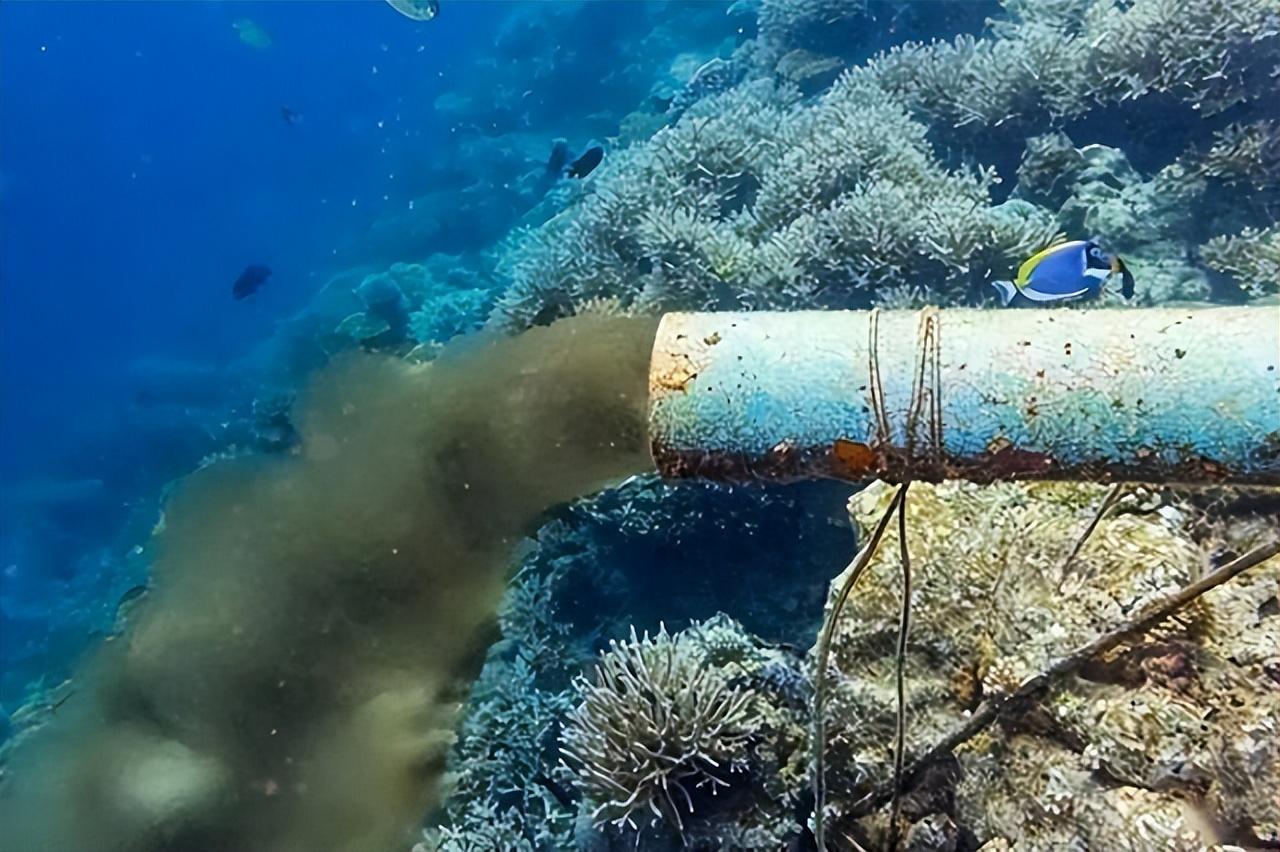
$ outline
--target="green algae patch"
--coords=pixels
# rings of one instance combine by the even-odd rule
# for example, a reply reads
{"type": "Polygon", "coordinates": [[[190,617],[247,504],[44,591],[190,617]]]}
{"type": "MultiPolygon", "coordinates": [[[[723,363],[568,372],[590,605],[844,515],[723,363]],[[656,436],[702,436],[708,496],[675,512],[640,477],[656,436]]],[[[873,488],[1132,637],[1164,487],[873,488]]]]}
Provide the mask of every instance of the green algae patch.
{"type": "Polygon", "coordinates": [[[288,458],[239,458],[211,464],[178,485],[155,539],[154,592],[129,632],[102,646],[76,677],[77,687],[53,721],[16,750],[0,804],[1,849],[120,849],[363,850],[394,848],[435,804],[457,706],[479,666],[505,582],[510,549],[548,507],[650,467],[645,441],[646,374],[656,320],[596,316],[569,320],[513,338],[469,338],[425,366],[360,354],[342,359],[320,373],[298,404],[301,446],[288,458]]]}

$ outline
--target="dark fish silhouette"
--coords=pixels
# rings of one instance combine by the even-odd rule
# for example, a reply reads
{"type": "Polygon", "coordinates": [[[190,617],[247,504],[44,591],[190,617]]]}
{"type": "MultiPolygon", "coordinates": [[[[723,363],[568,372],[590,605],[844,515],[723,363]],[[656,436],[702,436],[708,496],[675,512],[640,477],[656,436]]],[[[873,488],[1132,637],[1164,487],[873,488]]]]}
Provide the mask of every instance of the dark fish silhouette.
{"type": "Polygon", "coordinates": [[[559,138],[554,141],[552,150],[549,156],[546,166],[546,173],[557,178],[562,174],[569,159],[569,149],[566,139],[559,138]]]}
{"type": "Polygon", "coordinates": [[[235,300],[241,300],[253,294],[263,286],[271,274],[270,268],[260,264],[254,264],[246,267],[233,284],[232,294],[235,300]]]}
{"type": "Polygon", "coordinates": [[[573,796],[561,785],[543,773],[539,773],[534,777],[534,781],[548,790],[561,806],[568,810],[576,810],[577,806],[573,796]]]}
{"type": "Polygon", "coordinates": [[[302,119],[302,114],[283,104],[280,108],[281,117],[284,121],[291,126],[296,126],[302,119]]]}
{"type": "Polygon", "coordinates": [[[585,178],[599,165],[603,157],[603,148],[597,144],[588,148],[575,160],[568,167],[567,176],[574,178],[585,178]]]}

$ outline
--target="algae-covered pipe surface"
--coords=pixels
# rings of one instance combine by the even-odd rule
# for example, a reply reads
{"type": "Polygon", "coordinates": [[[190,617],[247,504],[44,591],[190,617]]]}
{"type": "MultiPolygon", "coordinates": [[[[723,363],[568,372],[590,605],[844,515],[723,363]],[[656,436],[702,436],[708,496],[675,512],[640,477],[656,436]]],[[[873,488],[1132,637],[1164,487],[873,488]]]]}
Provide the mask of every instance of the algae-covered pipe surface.
{"type": "Polygon", "coordinates": [[[342,360],[321,372],[296,407],[302,446],[290,457],[232,459],[212,464],[180,483],[154,538],[154,588],[125,634],[101,647],[75,676],[73,693],[47,725],[18,746],[0,794],[0,849],[18,852],[199,850],[368,852],[404,848],[435,800],[457,705],[478,668],[505,581],[512,546],[546,508],[651,466],[645,447],[646,375],[656,320],[583,317],[507,339],[466,340],[426,367],[366,355],[342,360]]]}
{"type": "Polygon", "coordinates": [[[782,481],[811,477],[993,480],[1039,478],[1280,484],[1280,311],[1273,307],[1199,309],[820,312],[668,314],[658,330],[650,376],[650,441],[655,463],[667,476],[782,481]]]}

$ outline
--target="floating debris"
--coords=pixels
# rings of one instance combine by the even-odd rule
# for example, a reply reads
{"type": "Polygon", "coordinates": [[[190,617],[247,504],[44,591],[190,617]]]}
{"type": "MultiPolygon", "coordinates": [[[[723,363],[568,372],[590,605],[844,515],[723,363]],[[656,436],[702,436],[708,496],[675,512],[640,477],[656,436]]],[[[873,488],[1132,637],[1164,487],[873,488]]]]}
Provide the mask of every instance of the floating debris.
{"type": "Polygon", "coordinates": [[[231,26],[237,31],[239,39],[244,43],[256,49],[262,50],[272,46],[272,39],[268,32],[251,19],[242,17],[235,20],[231,26]]]}

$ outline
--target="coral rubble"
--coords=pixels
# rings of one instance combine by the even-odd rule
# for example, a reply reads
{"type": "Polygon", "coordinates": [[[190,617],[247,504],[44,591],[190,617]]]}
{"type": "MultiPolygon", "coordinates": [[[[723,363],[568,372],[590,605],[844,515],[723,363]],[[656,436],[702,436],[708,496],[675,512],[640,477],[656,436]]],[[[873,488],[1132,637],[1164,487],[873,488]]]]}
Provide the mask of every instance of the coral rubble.
{"type": "MultiPolygon", "coordinates": [[[[903,815],[912,822],[939,814],[982,843],[1000,838],[1031,848],[1106,845],[1129,834],[1125,826],[1143,826],[1135,847],[1200,848],[1217,834],[1224,843],[1274,836],[1280,808],[1274,798],[1280,761],[1280,704],[1268,669],[1277,659],[1280,624],[1265,612],[1280,579],[1280,565],[1274,560],[1243,580],[1211,592],[1185,612],[1120,647],[957,749],[955,769],[908,792],[903,815]]],[[[908,496],[908,534],[914,577],[913,624],[908,651],[908,755],[918,752],[958,725],[984,694],[1012,690],[1052,661],[1120,620],[1143,601],[1189,582],[1201,568],[1202,553],[1173,515],[1122,510],[1103,520],[1075,562],[1063,571],[1064,555],[1102,490],[1090,485],[916,485],[908,496]]],[[[841,817],[873,781],[888,778],[894,727],[893,642],[898,617],[897,534],[890,532],[838,623],[832,650],[837,677],[827,712],[831,748],[845,770],[831,774],[832,823],[873,838],[886,828],[875,820],[841,817]]],[[[886,504],[889,488],[875,485],[853,498],[849,509],[866,530],[886,504]]]]}

